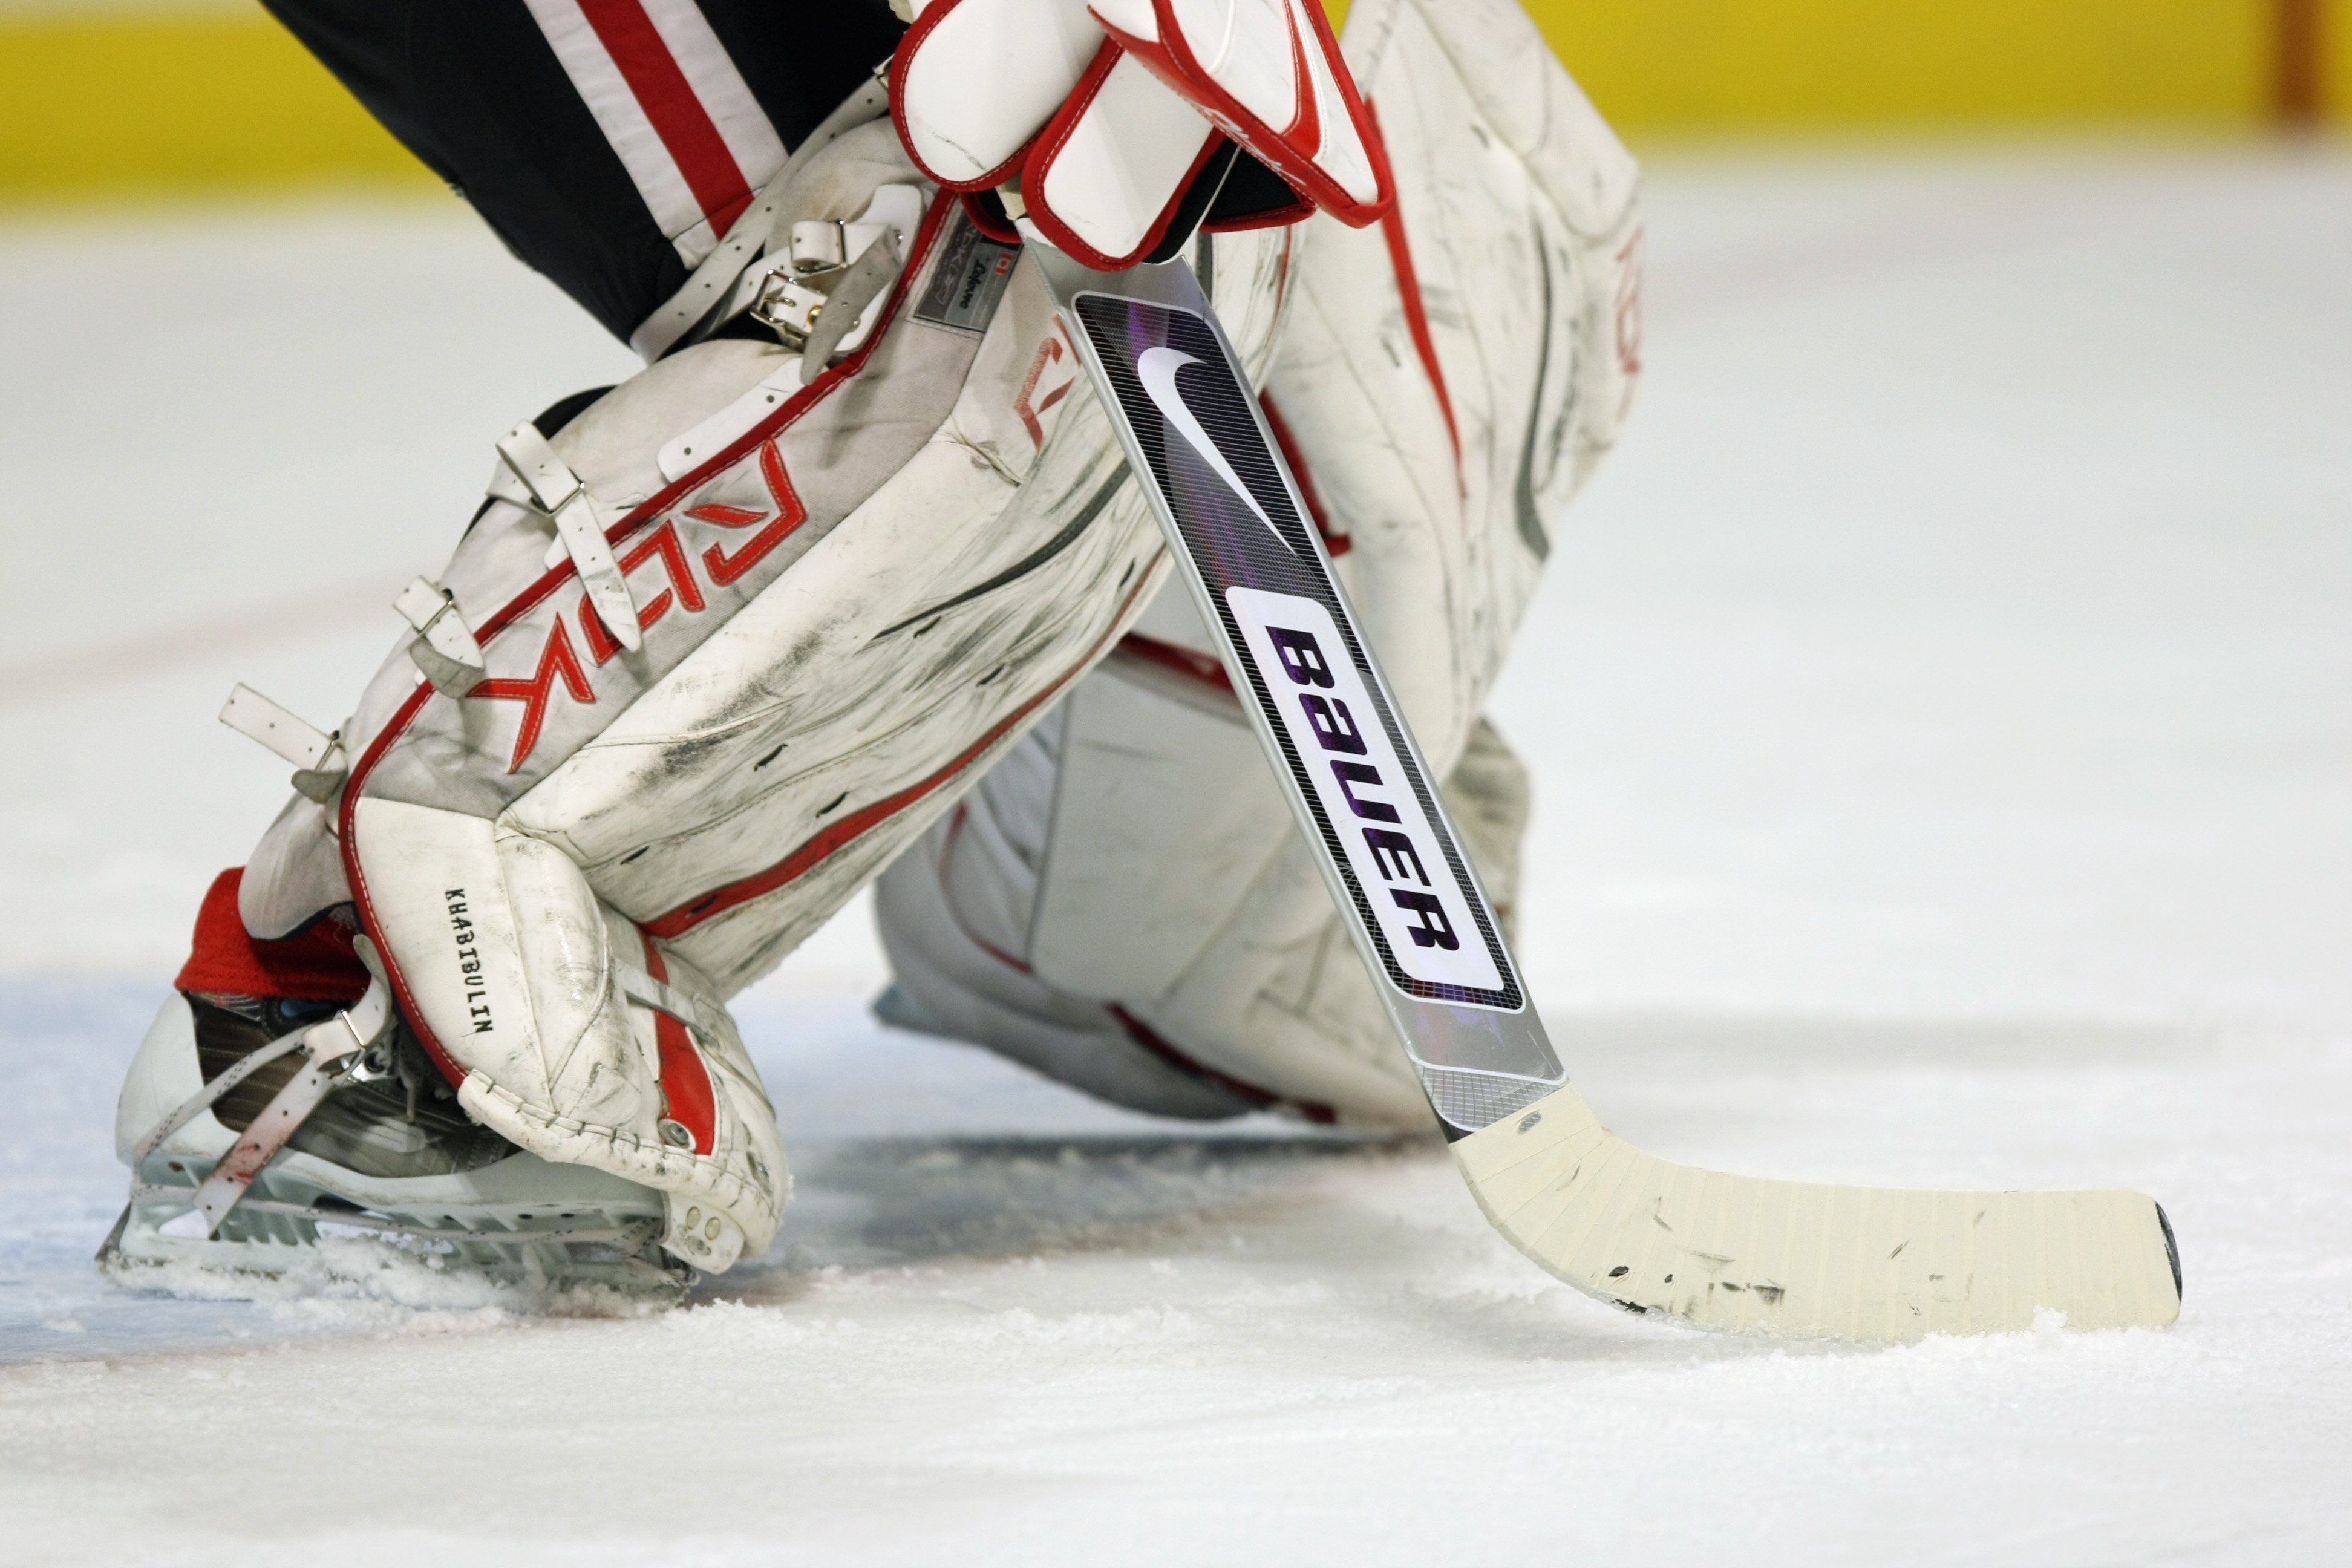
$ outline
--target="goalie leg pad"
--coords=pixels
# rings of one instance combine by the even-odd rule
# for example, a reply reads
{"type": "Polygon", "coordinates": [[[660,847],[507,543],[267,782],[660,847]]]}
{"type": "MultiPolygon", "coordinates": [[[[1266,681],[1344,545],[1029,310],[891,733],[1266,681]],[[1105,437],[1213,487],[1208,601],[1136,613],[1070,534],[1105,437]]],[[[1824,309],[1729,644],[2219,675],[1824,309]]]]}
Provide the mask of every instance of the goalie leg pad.
{"type": "MultiPolygon", "coordinates": [[[[1263,1109],[1370,1128],[1425,1127],[1428,1107],[1313,860],[1297,838],[1237,706],[1210,720],[1164,692],[1150,666],[1118,656],[1089,678],[1055,721],[1040,727],[877,883],[877,918],[895,978],[878,1010],[887,1022],[975,1042],[1102,1100],[1161,1115],[1205,1118],[1263,1109]]],[[[1481,723],[1442,789],[1447,806],[1507,921],[1527,813],[1527,773],[1491,727],[1481,723]]]]}
{"type": "MultiPolygon", "coordinates": [[[[352,763],[326,800],[288,811],[253,859],[239,900],[249,930],[280,935],[346,900],[379,946],[404,1010],[472,1114],[539,1157],[592,1166],[665,1193],[671,1250],[706,1270],[768,1243],[789,1185],[764,1100],[719,1002],[773,966],[940,814],[1113,646],[1165,575],[1165,549],[1033,268],[976,232],[954,197],[921,193],[900,278],[874,303],[859,345],[807,383],[788,344],[732,336],[685,348],[603,396],[541,442],[509,436],[494,493],[437,581],[480,675],[395,654],[337,733],[352,763]],[[625,585],[641,636],[628,647],[583,574],[625,585]],[[606,550],[583,548],[578,523],[593,508],[606,550]]],[[[879,122],[834,142],[776,196],[781,234],[847,225],[917,178],[879,122]]],[[[1286,296],[1288,230],[1218,241],[1217,300],[1247,354],[1263,370],[1286,296]]]]}

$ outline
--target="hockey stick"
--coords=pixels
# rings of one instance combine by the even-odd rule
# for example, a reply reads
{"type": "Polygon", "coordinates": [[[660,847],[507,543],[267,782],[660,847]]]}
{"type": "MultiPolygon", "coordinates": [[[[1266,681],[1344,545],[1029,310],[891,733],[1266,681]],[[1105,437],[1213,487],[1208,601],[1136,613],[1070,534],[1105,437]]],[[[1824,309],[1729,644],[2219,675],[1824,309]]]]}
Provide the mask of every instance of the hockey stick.
{"type": "Polygon", "coordinates": [[[1030,246],[1173,548],[1232,677],[1482,1210],[1517,1247],[1559,1279],[1606,1300],[1714,1328],[1875,1341],[2030,1328],[2038,1309],[2058,1309],[2074,1329],[2168,1324],[2178,1317],[2180,1275],[2168,1222],[2153,1200],[2130,1191],[1963,1193],[1848,1187],[1725,1175],[1653,1158],[1597,1122],[1561,1068],[1408,730],[1370,654],[1227,340],[1192,273],[1181,260],[1111,274],[1091,272],[1032,236],[1030,246]]]}

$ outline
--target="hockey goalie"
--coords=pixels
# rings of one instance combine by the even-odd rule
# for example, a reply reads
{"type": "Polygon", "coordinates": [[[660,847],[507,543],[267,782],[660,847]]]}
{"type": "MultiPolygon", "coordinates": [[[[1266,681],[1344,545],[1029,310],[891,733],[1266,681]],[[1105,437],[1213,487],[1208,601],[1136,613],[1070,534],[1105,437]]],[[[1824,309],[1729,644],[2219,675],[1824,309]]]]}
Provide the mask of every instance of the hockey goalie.
{"type": "Polygon", "coordinates": [[[314,726],[241,687],[223,716],[294,765],[289,803],[198,911],[193,952],[131,1068],[116,1131],[133,1192],[103,1256],[118,1273],[171,1258],[282,1271],[330,1226],[417,1239],[456,1263],[540,1281],[676,1282],[767,1248],[792,1192],[773,1111],[727,1005],[871,881],[895,981],[877,1006],[890,1023],[974,1043],[1123,1107],[1192,1119],[1270,1108],[1320,1122],[1425,1127],[1431,1112],[1285,802],[1030,251],[1044,244],[1104,270],[1181,259],[1213,300],[1497,906],[1507,910],[1528,784],[1481,710],[1570,498],[1614,438],[1636,374],[1639,236],[1633,164],[1509,0],[1355,0],[1340,39],[1300,0],[529,0],[380,7],[341,0],[271,0],[271,8],[510,244],[649,362],[636,376],[486,435],[487,494],[452,510],[453,553],[398,595],[399,641],[340,723],[314,726]]]}
{"type": "Polygon", "coordinates": [[[1357,0],[1338,39],[1313,0],[526,0],[491,5],[272,0],[285,20],[509,242],[646,359],[626,384],[575,394],[496,437],[489,480],[445,565],[398,594],[399,642],[339,725],[320,728],[240,686],[222,718],[293,763],[292,798],[199,910],[193,952],[134,1062],[117,1121],[132,1196],[101,1255],[118,1271],[178,1258],[266,1272],[314,1256],[323,1228],[376,1234],[510,1279],[674,1288],[767,1248],[791,1194],[776,1118],[727,1005],[870,881],[894,977],[877,1011],[1137,1110],[1202,1120],[1267,1109],[1321,1122],[1443,1131],[1481,1209],[1535,1263],[1604,1300],[1717,1328],[1881,1340],[2027,1327],[2047,1307],[2080,1329],[2173,1321],[2179,1262],[2162,1209],[2136,1192],[1906,1192],[1727,1175],[1654,1158],[1606,1129],[1570,1084],[1507,947],[1528,779],[1481,710],[1570,498],[1616,437],[1639,368],[1636,171],[1511,0],[1357,0]]]}

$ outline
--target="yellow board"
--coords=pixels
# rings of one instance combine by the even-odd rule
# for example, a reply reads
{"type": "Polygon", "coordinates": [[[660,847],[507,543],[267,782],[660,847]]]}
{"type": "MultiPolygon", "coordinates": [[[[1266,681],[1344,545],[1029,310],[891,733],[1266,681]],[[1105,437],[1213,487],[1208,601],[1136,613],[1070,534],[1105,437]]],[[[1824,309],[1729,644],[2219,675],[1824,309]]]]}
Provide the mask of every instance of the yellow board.
{"type": "Polygon", "coordinates": [[[2319,60],[2324,117],[2340,129],[2352,121],[2352,0],[2323,0],[2321,14],[2321,46],[2319,60]]]}
{"type": "MultiPolygon", "coordinates": [[[[1530,0],[1530,10],[1606,115],[1632,133],[2117,125],[2252,129],[2273,119],[2282,6],[2318,5],[2322,98],[2339,122],[2352,91],[2352,0],[1530,0]]],[[[430,178],[280,27],[250,4],[142,12],[135,4],[70,14],[0,0],[0,200],[352,183],[422,188],[430,178]]]]}
{"type": "Polygon", "coordinates": [[[1601,110],[1626,129],[1696,130],[1855,126],[2063,125],[2135,122],[2219,127],[2257,124],[2269,116],[2278,0],[1532,0],[1530,10],[1601,110]]]}
{"type": "Polygon", "coordinates": [[[433,178],[276,22],[254,5],[217,14],[202,10],[152,15],[110,10],[82,16],[0,15],[0,195],[17,199],[225,189],[339,182],[427,187],[433,178]]]}

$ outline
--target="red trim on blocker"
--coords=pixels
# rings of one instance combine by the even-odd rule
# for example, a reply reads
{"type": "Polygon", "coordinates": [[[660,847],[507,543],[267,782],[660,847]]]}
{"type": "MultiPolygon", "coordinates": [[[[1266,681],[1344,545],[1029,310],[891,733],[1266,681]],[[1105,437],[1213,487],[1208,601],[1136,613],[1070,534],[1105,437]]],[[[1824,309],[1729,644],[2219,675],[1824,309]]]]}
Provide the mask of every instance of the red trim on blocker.
{"type": "MultiPolygon", "coordinates": [[[[782,431],[860,371],[891,332],[949,214],[959,209],[956,198],[949,194],[932,202],[910,249],[909,260],[894,287],[880,326],[862,347],[827,371],[710,459],[649,498],[605,531],[608,542],[617,545],[715,475],[782,431]]],[[[375,940],[401,1011],[437,1068],[453,1086],[461,1085],[467,1075],[430,1030],[389,944],[383,941],[356,846],[355,814],[367,777],[438,691],[429,684],[419,684],[362,755],[346,783],[338,820],[340,853],[363,929],[375,940]]],[[[578,574],[568,558],[529,584],[517,597],[487,617],[476,630],[478,644],[486,647],[578,574]]]]}
{"type": "Polygon", "coordinates": [[[698,96],[638,0],[577,0],[581,11],[629,88],[718,237],[721,238],[754,198],[748,180],[698,96]]]}
{"type": "Polygon", "coordinates": [[[1159,247],[1195,179],[1223,143],[1221,133],[1204,120],[1201,124],[1205,136],[1198,153],[1139,243],[1125,256],[1110,257],[1082,239],[1053,212],[1045,188],[1050,169],[1124,52],[1119,44],[1108,38],[1084,77],[1028,151],[1023,167],[1022,189],[1028,214],[1046,238],[1070,257],[1095,270],[1119,271],[1135,265],[1159,247]]]}
{"type": "MultiPolygon", "coordinates": [[[[716,1114],[715,1093],[706,1064],[690,1037],[684,1022],[656,1007],[653,1012],[659,1065],[658,1080],[663,1099],[663,1114],[687,1129],[693,1140],[694,1153],[707,1156],[715,1149],[716,1114]]],[[[647,973],[657,982],[668,983],[668,969],[653,938],[641,932],[647,973]]]]}
{"type": "Polygon", "coordinates": [[[891,58],[887,89],[892,121],[905,152],[921,174],[944,189],[961,193],[988,190],[1003,184],[1021,168],[1036,139],[1027,140],[1000,164],[971,180],[950,180],[932,169],[924,160],[906,131],[908,121],[904,100],[905,86],[917,53],[932,34],[965,0],[932,0],[901,38],[891,58]]]}
{"type": "Polygon", "coordinates": [[[1374,152],[1370,113],[1319,6],[1311,0],[1288,0],[1284,9],[1291,40],[1298,110],[1291,125],[1277,131],[1260,119],[1215,81],[1192,51],[1176,22],[1171,0],[1154,0],[1160,39],[1145,40],[1105,25],[1105,32],[1235,140],[1262,159],[1320,208],[1353,227],[1370,226],[1394,205],[1394,184],[1385,159],[1374,152]],[[1375,195],[1370,203],[1358,202],[1318,167],[1306,149],[1321,147],[1321,119],[1307,50],[1319,49],[1328,65],[1344,110],[1366,149],[1375,182],[1375,195]],[[1312,44],[1300,34],[1298,17],[1303,11],[1316,37],[1312,44]]]}
{"type": "Polygon", "coordinates": [[[1213,222],[1203,221],[1200,232],[1215,235],[1238,234],[1273,228],[1286,227],[1303,222],[1313,216],[1317,210],[1312,201],[1303,195],[1291,205],[1265,210],[1240,217],[1213,222]]]}
{"type": "Polygon", "coordinates": [[[984,237],[999,244],[1018,248],[1025,242],[1018,228],[1007,221],[1000,206],[992,211],[982,192],[967,191],[961,194],[966,216],[984,237]]]}
{"type": "MultiPolygon", "coordinates": [[[[666,940],[676,938],[720,914],[783,888],[864,834],[935,791],[963,770],[1029,715],[1092,666],[1113,635],[1108,632],[1076,664],[993,725],[979,740],[942,767],[908,786],[846,816],[819,831],[770,868],[723,886],[642,923],[645,931],[666,940]]],[[[1130,591],[1113,621],[1115,628],[1143,588],[1140,582],[1130,591]]]]}

